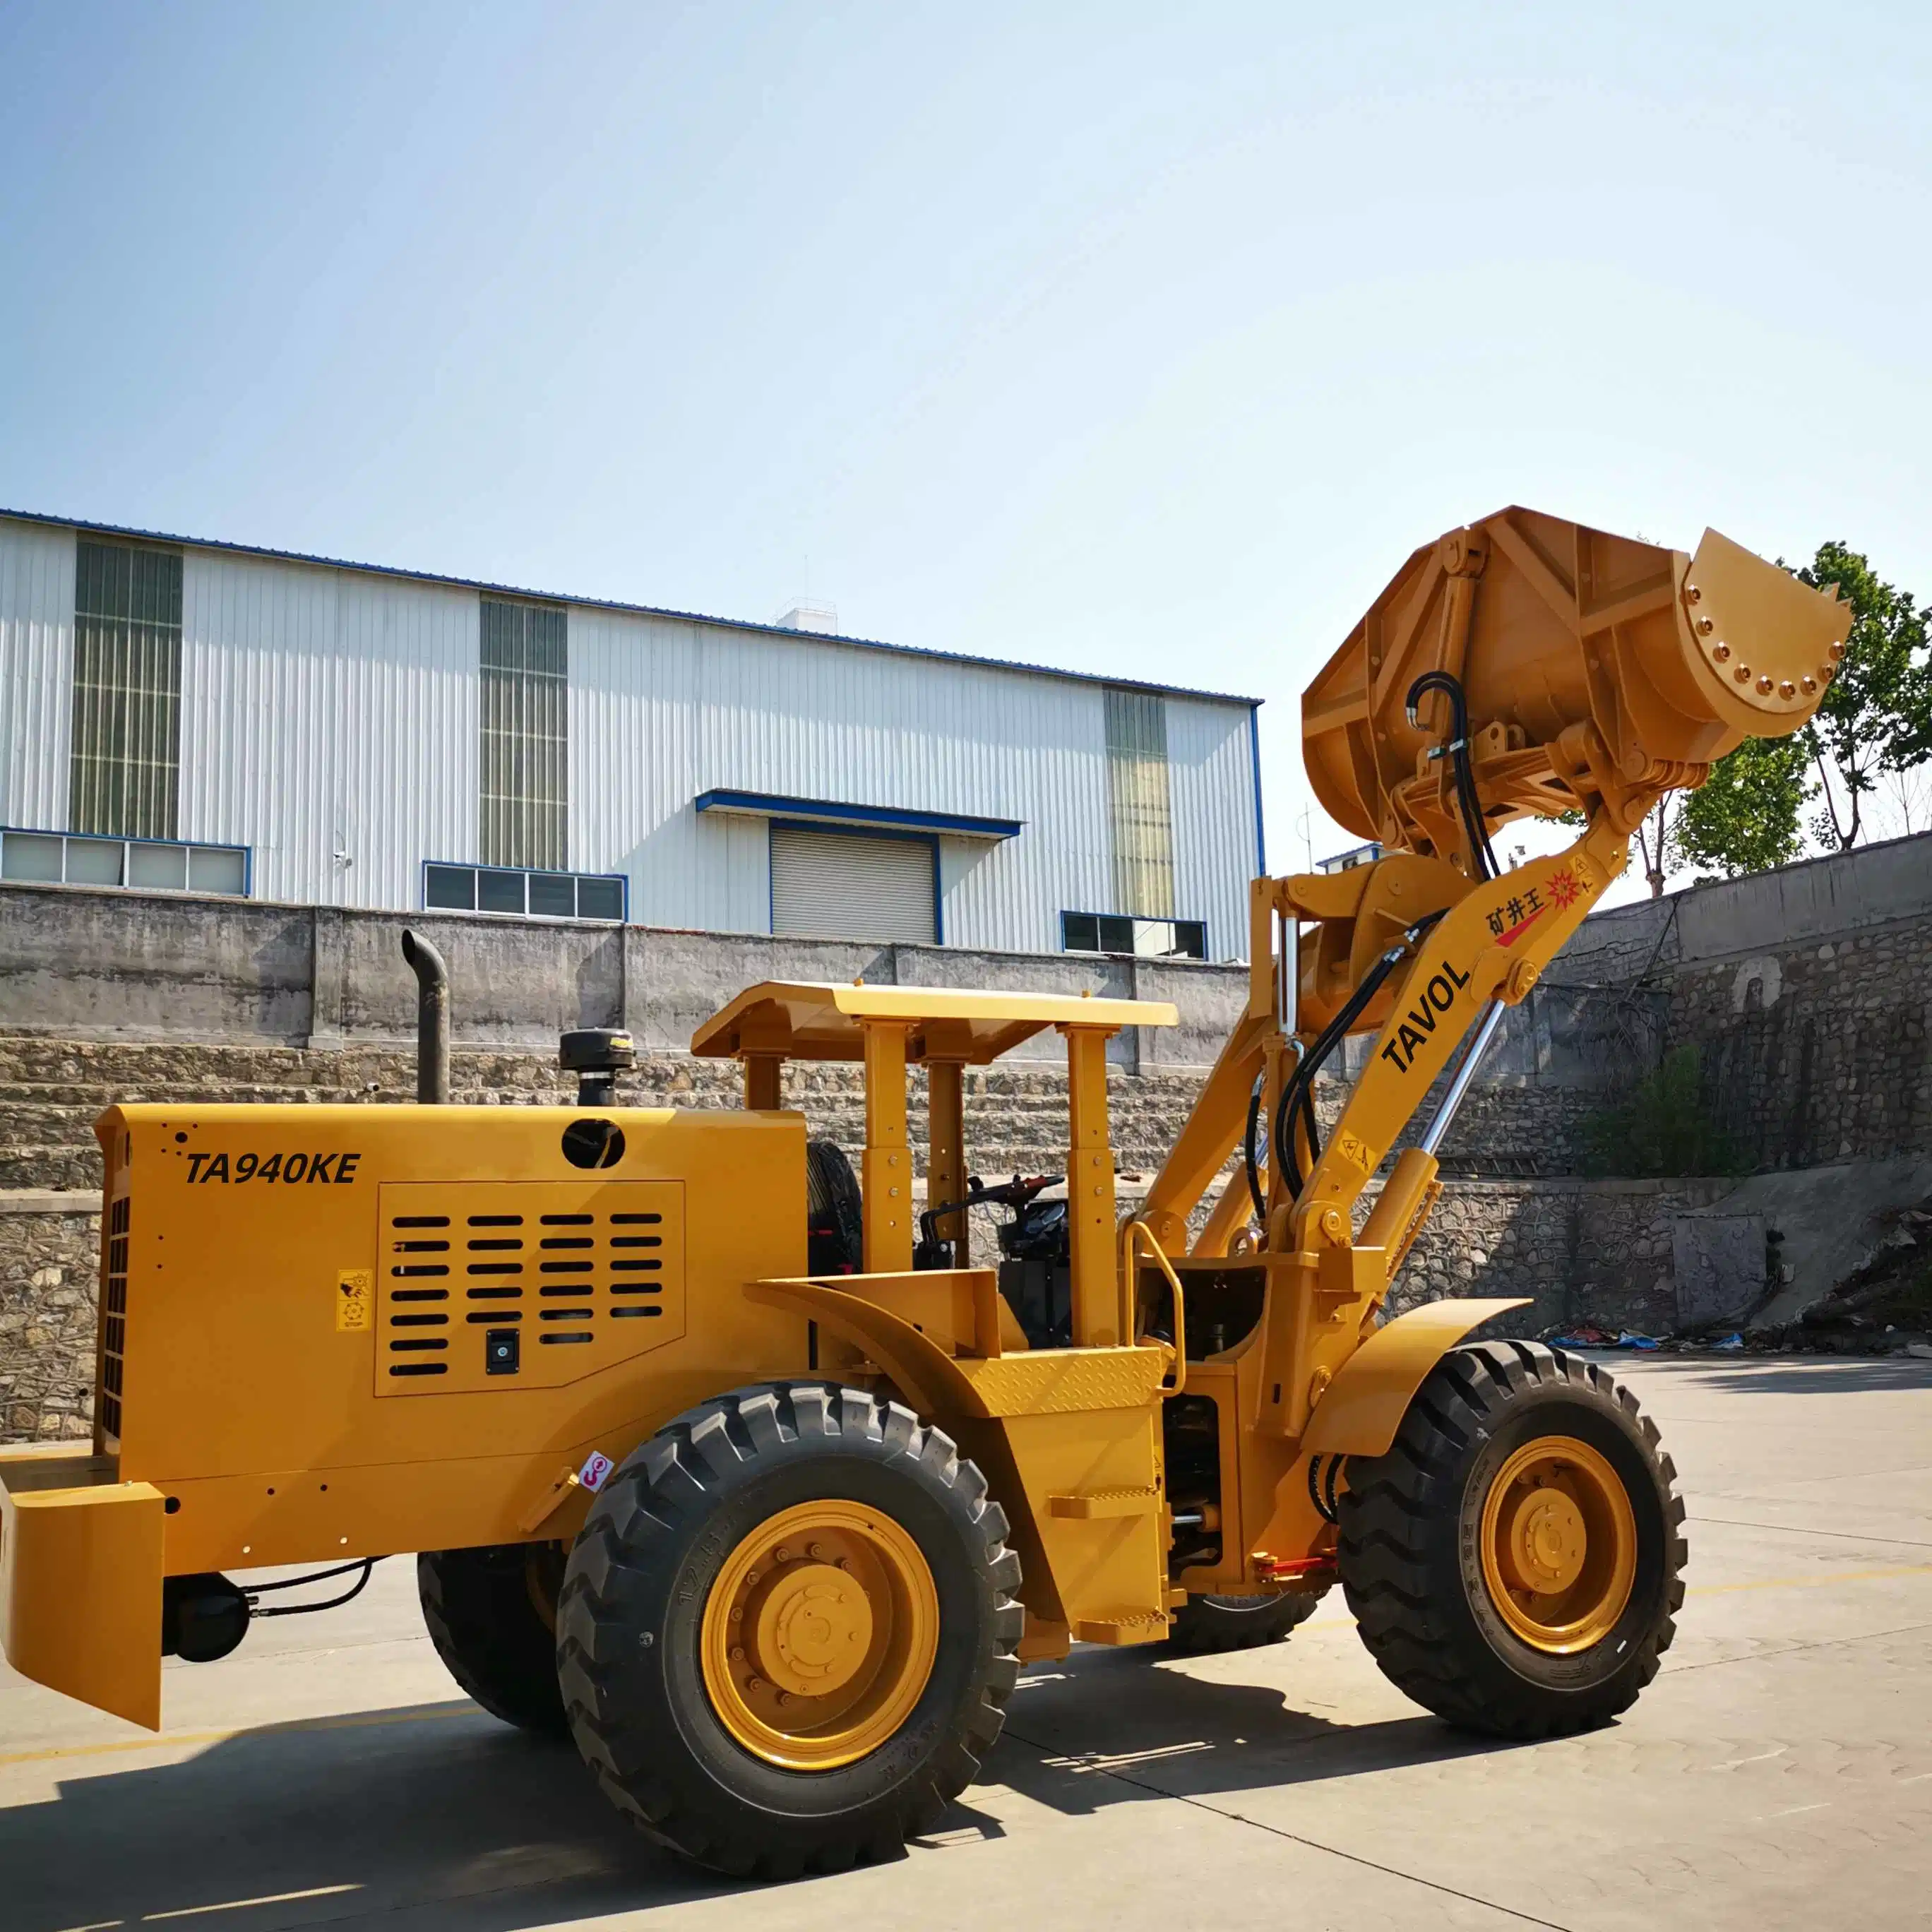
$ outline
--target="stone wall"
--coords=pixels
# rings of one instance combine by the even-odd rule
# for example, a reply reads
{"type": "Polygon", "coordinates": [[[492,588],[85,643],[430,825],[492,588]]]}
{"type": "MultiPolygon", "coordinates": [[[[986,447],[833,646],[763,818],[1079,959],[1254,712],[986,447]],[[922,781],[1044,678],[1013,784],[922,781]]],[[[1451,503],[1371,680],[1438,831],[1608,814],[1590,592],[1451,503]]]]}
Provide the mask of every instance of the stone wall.
{"type": "MultiPolygon", "coordinates": [[[[236,1047],[143,1042],[61,1041],[0,1033],[0,1187],[98,1189],[102,1168],[91,1124],[101,1109],[114,1102],[401,1104],[415,1097],[413,1056],[394,1048],[236,1047]]],[[[988,1176],[1054,1169],[1064,1164],[1067,1106],[1064,1071],[1038,1062],[1010,1060],[964,1073],[970,1159],[988,1176]]],[[[1199,1088],[1197,1073],[1127,1074],[1114,1069],[1108,1078],[1117,1154],[1123,1171],[1152,1172],[1184,1122],[1199,1088]]],[[[554,1054],[458,1052],[452,1055],[452,1100],[466,1106],[571,1105],[576,1085],[554,1066],[554,1054]]],[[[648,1054],[620,1082],[622,1105],[730,1107],[741,1105],[742,1078],[734,1062],[648,1054]]],[[[862,1076],[854,1065],[794,1064],[784,1070],[784,1103],[804,1110],[812,1130],[857,1151],[862,1142],[862,1076]]],[[[917,1168],[923,1172],[924,1074],[914,1069],[909,1087],[917,1168]]]]}
{"type": "MultiPolygon", "coordinates": [[[[1660,1334],[1677,1324],[1672,1258],[1675,1224],[1722,1201],[1730,1184],[1724,1182],[1451,1182],[1408,1261],[1390,1302],[1397,1311],[1448,1295],[1528,1296],[1532,1304],[1498,1324],[1508,1333],[1532,1335],[1580,1322],[1660,1334]]],[[[100,1216],[98,1197],[90,1194],[0,1193],[0,1442],[87,1438],[92,1430],[100,1216]]],[[[1138,1197],[1131,1182],[1121,1190],[1124,1209],[1138,1197]]]]}
{"type": "MultiPolygon", "coordinates": [[[[1448,1296],[1530,1297],[1532,1305],[1507,1318],[1508,1332],[1528,1336],[1588,1323],[1613,1333],[1627,1328],[1647,1334],[1666,1334],[1687,1324],[1675,1254],[1683,1243],[1679,1225],[1690,1220],[1708,1223],[1736,1185],[1727,1180],[1544,1180],[1529,1181],[1450,1181],[1410,1255],[1390,1299],[1396,1312],[1448,1296]]],[[[1764,1224],[1756,1217],[1759,1263],[1754,1294],[1715,1313],[1740,1320],[1768,1286],[1763,1270],[1764,1224]]]]}
{"type": "Polygon", "coordinates": [[[1752,1167],[1802,1167],[1852,1157],[1877,1157],[1932,1146],[1932,922],[1919,919],[1890,922],[1856,935],[1677,970],[1671,983],[1666,1045],[1690,1044],[1698,1052],[1708,1106],[1752,1167]]]}
{"type": "Polygon", "coordinates": [[[92,1435],[100,1222],[98,1200],[63,1200],[56,1194],[0,1194],[0,1442],[87,1438],[92,1435]]]}

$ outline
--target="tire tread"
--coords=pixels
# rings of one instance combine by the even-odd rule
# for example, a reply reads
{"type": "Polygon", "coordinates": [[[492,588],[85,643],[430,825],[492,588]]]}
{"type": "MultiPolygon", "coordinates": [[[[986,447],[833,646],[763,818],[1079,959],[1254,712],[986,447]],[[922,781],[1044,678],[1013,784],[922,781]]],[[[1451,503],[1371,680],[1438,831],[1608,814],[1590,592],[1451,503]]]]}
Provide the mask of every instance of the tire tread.
{"type": "Polygon", "coordinates": [[[1008,1522],[980,1472],[943,1431],[922,1422],[909,1408],[848,1386],[800,1381],[740,1390],[704,1403],[671,1423],[613,1475],[587,1522],[559,1604],[560,1678],[569,1724],[582,1754],[609,1798],[649,1836],[695,1862],[734,1876],[781,1878],[846,1870],[857,1862],[897,1854],[904,1838],[928,1828],[972,1780],[1000,1732],[1019,1667],[1016,1650],[1024,1627],[1018,1558],[1006,1545],[1008,1522]],[[656,1760],[650,1738],[610,1699],[599,1666],[628,1637],[622,1610],[624,1578],[648,1544],[674,1535],[712,1508],[718,1482],[787,1444],[803,1438],[852,1439],[917,1464],[928,1482],[953,1494],[980,1541],[975,1562],[993,1591],[993,1654],[974,1687],[962,1723],[890,1800],[899,1828],[830,1826],[814,1844],[763,1844],[750,1823],[738,1832],[700,1810],[656,1760]]]}
{"type": "Polygon", "coordinates": [[[1340,1564],[1345,1592],[1364,1642],[1384,1674],[1407,1695],[1458,1727],[1519,1739],[1532,1739],[1606,1721],[1632,1704],[1671,1645],[1684,1592],[1681,1573],[1688,1552],[1674,1466],[1659,1447],[1658,1432],[1631,1394],[1598,1364],[1540,1344],[1512,1340],[1466,1344],[1445,1354],[1412,1400],[1388,1453],[1354,1467],[1341,1499],[1340,1564]],[[1639,1655],[1617,1676],[1608,1694],[1592,1696],[1586,1714],[1564,1709],[1554,1696],[1527,1695],[1506,1702],[1483,1693],[1462,1662],[1461,1640],[1432,1600],[1424,1534],[1438,1520],[1458,1463],[1519,1396],[1538,1385],[1560,1382],[1618,1408],[1630,1418],[1664,1493],[1666,1579],[1661,1613],[1642,1635],[1639,1655]]]}

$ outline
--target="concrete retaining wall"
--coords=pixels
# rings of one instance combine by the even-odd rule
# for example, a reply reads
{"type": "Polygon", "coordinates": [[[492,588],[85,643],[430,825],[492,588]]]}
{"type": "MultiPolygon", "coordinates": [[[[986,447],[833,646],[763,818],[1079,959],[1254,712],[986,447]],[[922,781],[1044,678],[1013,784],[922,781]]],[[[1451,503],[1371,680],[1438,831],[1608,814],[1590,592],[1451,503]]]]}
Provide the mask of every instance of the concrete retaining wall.
{"type": "MultiPolygon", "coordinates": [[[[554,1052],[559,1033],[580,1026],[628,1027],[646,1051],[682,1052],[700,1023],[746,985],[769,980],[1002,987],[1173,1001],[1181,1016],[1175,1028],[1130,1030],[1113,1044],[1115,1064],[1134,1070],[1210,1064],[1246,994],[1244,969],[1202,964],[828,941],[429,914],[410,915],[10,884],[0,886],[0,1028],[68,1040],[145,1040],[328,1047],[398,1042],[413,1038],[416,986],[400,950],[404,928],[420,930],[442,950],[452,971],[453,1037],[463,1045],[554,1052]]],[[[1051,1036],[1020,1049],[1021,1058],[1059,1059],[1064,1048],[1051,1036]]]]}

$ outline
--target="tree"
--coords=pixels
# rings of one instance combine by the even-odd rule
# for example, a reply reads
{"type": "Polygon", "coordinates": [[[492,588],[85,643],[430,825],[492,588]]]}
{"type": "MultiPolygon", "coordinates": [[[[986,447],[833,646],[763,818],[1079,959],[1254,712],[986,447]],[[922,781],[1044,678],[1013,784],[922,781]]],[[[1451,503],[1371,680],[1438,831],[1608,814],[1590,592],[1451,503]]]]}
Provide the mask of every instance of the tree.
{"type": "Polygon", "coordinates": [[[1723,1174],[1742,1172],[1743,1163],[1732,1138],[1715,1124],[1705,1108],[1696,1048],[1687,1044],[1667,1052],[1659,1066],[1637,1081],[1622,1100],[1582,1120],[1586,1171],[1592,1174],[1651,1178],[1723,1174]]]}
{"type": "Polygon", "coordinates": [[[1809,775],[1814,755],[1804,733],[1778,739],[1748,739],[1715,766],[1703,786],[1683,796],[1670,833],[1674,851],[1684,863],[1712,868],[1723,876],[1736,877],[1790,862],[1802,855],[1804,844],[1800,814],[1815,792],[1809,775]]]}
{"type": "Polygon", "coordinates": [[[1864,828],[1864,804],[1883,776],[1898,779],[1932,757],[1932,662],[1928,662],[1928,613],[1916,608],[1914,598],[1877,578],[1865,556],[1835,540],[1821,544],[1813,562],[1793,573],[1815,587],[1836,584],[1855,613],[1846,651],[1812,720],[1798,733],[1783,740],[1748,740],[1716,766],[1704,786],[1684,796],[1667,822],[1664,800],[1639,834],[1654,896],[1660,892],[1667,856],[1732,878],[1792,862],[1804,851],[1804,811],[1819,803],[1808,827],[1820,846],[1839,851],[1851,847],[1864,828]]]}
{"type": "Polygon", "coordinates": [[[1682,817],[1682,800],[1666,792],[1636,828],[1636,841],[1653,899],[1663,896],[1670,860],[1678,849],[1678,831],[1682,817]]]}
{"type": "Polygon", "coordinates": [[[1844,850],[1856,842],[1862,827],[1863,800],[1874,790],[1876,775],[1905,771],[1932,754],[1932,665],[1928,664],[1928,613],[1916,608],[1914,598],[1879,579],[1864,556],[1834,540],[1821,544],[1812,563],[1794,573],[1802,580],[1818,587],[1835,583],[1855,611],[1847,648],[1813,718],[1802,734],[1818,774],[1824,808],[1812,820],[1820,843],[1844,850]]]}

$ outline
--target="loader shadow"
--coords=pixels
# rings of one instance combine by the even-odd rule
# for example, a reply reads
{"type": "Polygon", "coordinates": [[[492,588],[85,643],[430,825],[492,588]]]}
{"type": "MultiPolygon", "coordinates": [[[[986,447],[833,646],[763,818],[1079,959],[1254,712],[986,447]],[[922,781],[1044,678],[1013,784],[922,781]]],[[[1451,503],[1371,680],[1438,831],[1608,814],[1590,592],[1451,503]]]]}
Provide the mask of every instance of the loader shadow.
{"type": "MultiPolygon", "coordinates": [[[[167,1764],[120,1770],[106,1756],[62,1777],[56,1798],[0,1810],[0,1920],[10,1932],[218,1923],[228,1932],[379,1920],[425,1932],[510,1932],[620,1912],[638,1914],[757,1888],[706,1874],[650,1845],[614,1811],[568,1744],[536,1739],[504,1727],[462,1700],[401,1712],[370,1712],[248,1732],[167,1764]]],[[[1123,1653],[1086,1653],[1022,1677],[1004,1737],[962,1802],[908,1854],[914,1861],[1004,1838],[1001,1790],[1069,1819],[1113,1805],[1348,1776],[1502,1748],[1460,1737],[1426,1717],[1351,1726],[1288,1707],[1280,1688],[1190,1677],[1123,1653]]]]}
{"type": "MultiPolygon", "coordinates": [[[[1025,1675],[1009,1709],[1006,1730],[982,1774],[1058,1812],[1082,1816],[1117,1804],[1175,1798],[1199,1800],[1264,1788],[1276,1789],[1535,1748],[1457,1732],[1420,1709],[1396,1718],[1346,1723],[1300,1707],[1276,1684],[1208,1678],[1161,1667],[1130,1651],[1079,1652],[1059,1666],[1025,1675]]],[[[1259,1677],[1273,1652],[1253,1652],[1259,1677]]]]}
{"type": "Polygon", "coordinates": [[[529,1925],[701,1899],[735,1888],[656,1850],[611,1808],[568,1742],[534,1738],[496,1723],[465,1700],[408,1712],[353,1713],[324,1724],[271,1726],[223,1740],[188,1760],[133,1770],[106,1769],[105,1760],[62,1780],[57,1800],[0,1810],[0,1920],[10,1932],[64,1932],[65,1928],[211,1922],[235,1932],[404,1915],[404,1923],[459,1932],[516,1932],[529,1925]]]}

